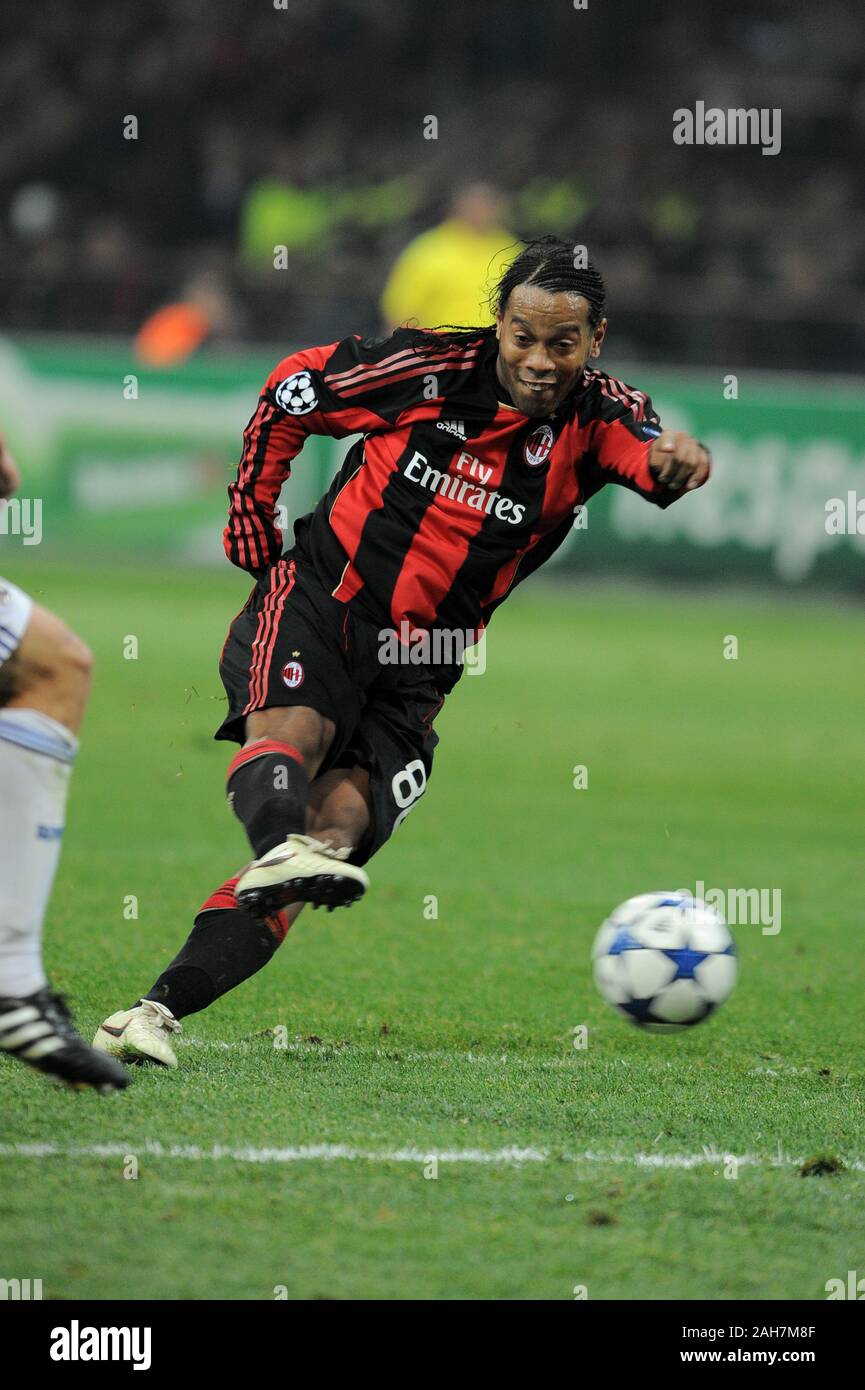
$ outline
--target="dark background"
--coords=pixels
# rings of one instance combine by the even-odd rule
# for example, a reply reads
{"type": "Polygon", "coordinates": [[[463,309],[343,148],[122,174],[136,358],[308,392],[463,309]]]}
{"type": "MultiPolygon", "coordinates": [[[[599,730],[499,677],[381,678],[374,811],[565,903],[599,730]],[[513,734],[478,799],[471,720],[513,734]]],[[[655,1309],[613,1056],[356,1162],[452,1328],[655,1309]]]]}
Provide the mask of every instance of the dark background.
{"type": "Polygon", "coordinates": [[[443,218],[456,185],[470,177],[494,180],[508,198],[506,224],[518,237],[553,231],[587,245],[609,281],[611,326],[619,353],[647,360],[856,371],[865,363],[865,248],[862,169],[865,163],[865,23],[860,5],[791,0],[754,4],[601,3],[467,3],[463,0],[288,0],[287,7],[227,0],[95,0],[82,4],[6,2],[0,15],[0,331],[130,334],[191,275],[205,268],[221,281],[232,306],[224,337],[241,342],[315,342],[379,327],[378,298],[395,255],[415,233],[443,218]],[[672,140],[673,110],[701,99],[708,105],[782,108],[782,153],[766,158],[757,147],[681,147],[672,140]],[[288,184],[318,223],[292,245],[288,273],[254,263],[243,251],[244,208],[257,181],[272,175],[288,184]],[[123,118],[138,117],[138,140],[123,139],[123,118]],[[423,139],[423,118],[438,117],[438,140],[423,139]]]}

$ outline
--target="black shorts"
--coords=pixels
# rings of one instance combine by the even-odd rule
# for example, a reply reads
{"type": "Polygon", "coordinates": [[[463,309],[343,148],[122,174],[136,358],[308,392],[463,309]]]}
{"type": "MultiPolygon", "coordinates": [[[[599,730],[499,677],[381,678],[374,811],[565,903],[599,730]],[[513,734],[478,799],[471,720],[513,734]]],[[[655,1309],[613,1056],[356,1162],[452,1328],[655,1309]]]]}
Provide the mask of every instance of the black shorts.
{"type": "Polygon", "coordinates": [[[438,740],[432,724],[462,668],[380,663],[381,629],[330,595],[309,560],[295,548],[284,555],[257,583],[244,608],[232,622],[221,656],[220,673],[229,701],[228,713],[214,737],[244,743],[246,717],[258,709],[306,705],[333,721],[337,731],[317,776],[336,768],[360,766],[368,770],[373,819],[363,840],[350,856],[350,863],[363,864],[377,852],[411,811],[426,789],[438,740]]]}

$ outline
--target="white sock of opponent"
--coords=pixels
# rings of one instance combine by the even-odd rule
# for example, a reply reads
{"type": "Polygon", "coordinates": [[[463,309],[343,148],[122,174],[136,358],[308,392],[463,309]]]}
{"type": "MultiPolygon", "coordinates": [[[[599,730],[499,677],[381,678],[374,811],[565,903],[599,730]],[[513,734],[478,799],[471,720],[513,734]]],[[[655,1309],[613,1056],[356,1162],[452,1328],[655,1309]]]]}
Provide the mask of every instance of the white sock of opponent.
{"type": "Polygon", "coordinates": [[[78,740],[60,723],[35,710],[0,708],[0,996],[26,997],[47,983],[42,963],[41,948],[42,926],[60,853],[69,783],[78,740]]]}

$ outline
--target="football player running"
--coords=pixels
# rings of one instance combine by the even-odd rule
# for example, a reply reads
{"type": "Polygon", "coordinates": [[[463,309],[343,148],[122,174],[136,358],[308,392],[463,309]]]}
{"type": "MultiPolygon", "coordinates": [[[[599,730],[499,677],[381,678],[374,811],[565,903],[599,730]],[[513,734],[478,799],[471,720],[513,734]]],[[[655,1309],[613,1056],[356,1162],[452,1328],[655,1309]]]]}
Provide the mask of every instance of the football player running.
{"type": "Polygon", "coordinates": [[[580,264],[570,243],[546,236],[528,245],[506,270],[496,289],[494,323],[485,328],[432,330],[402,328],[378,341],[355,337],[289,354],[270,374],[247,428],[224,537],[228,558],[255,577],[255,588],[230,627],[220,662],[229,710],[215,737],[240,745],[227,770],[227,799],[245,829],[255,858],[204,901],[186,943],[141,1000],[107,1018],[94,1044],[119,1058],[177,1064],[171,1040],[182,1018],[205,1008],[268,963],[306,902],[331,908],[355,902],[369,886],[364,867],[425,794],[438,741],[433,722],[464,669],[453,654],[455,634],[468,646],[479,638],[499,604],[567,539],[577,511],[606,484],[622,485],[662,508],[707,482],[711,463],[706,448],[686,434],[663,429],[647,395],[594,368],[606,331],[604,283],[594,266],[580,264]],[[284,553],[274,510],[293,461],[310,435],[359,436],[318,507],[295,523],[293,545],[284,553]]]}

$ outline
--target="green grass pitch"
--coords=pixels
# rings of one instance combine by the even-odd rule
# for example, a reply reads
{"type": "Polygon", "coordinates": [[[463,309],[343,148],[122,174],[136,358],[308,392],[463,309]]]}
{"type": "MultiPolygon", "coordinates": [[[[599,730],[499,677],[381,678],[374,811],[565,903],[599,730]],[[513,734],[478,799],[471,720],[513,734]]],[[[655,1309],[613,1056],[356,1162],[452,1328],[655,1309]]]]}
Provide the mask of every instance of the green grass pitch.
{"type": "MultiPolygon", "coordinates": [[[[0,1062],[0,1276],[42,1278],[45,1298],[571,1298],[584,1286],[589,1299],[825,1298],[825,1282],[865,1268],[861,859],[861,632],[853,610],[752,596],[584,587],[575,579],[568,588],[530,583],[498,614],[489,634],[487,673],[464,679],[436,723],[441,739],[429,792],[371,867],[372,889],[350,912],[303,914],[269,968],[184,1027],[177,1073],[139,1069],[125,1094],[108,1098],[70,1093],[5,1059],[0,1062]],[[735,927],[742,971],[737,991],[714,1019],[684,1035],[647,1037],[608,1009],[593,988],[588,953],[598,924],[619,901],[638,892],[696,885],[782,889],[782,931],[735,927]],[[800,1176],[798,1163],[828,1151],[847,1165],[834,1176],[800,1176]],[[738,636],[738,660],[723,659],[728,634],[738,636]],[[573,788],[575,765],[588,767],[588,788],[573,788]],[[579,1025],[588,1028],[587,1048],[573,1046],[579,1025]]],[[[227,809],[222,786],[228,750],[210,739],[223,705],[215,658],[248,584],[237,573],[8,567],[11,576],[65,615],[95,648],[98,672],[70,801],[67,838],[46,932],[47,965],[88,1035],[107,1012],[132,1003],[181,943],[202,898],[247,858],[242,831],[227,809]],[[138,638],[138,659],[123,659],[126,637],[138,638]]]]}

